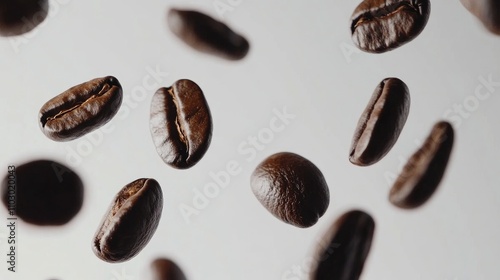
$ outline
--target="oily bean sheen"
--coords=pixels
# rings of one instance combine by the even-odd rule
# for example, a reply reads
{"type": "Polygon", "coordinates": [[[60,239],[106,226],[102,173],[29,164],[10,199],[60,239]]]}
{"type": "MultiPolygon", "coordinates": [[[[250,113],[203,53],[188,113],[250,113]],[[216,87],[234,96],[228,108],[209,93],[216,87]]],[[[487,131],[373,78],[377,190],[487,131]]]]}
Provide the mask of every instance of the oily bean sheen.
{"type": "Polygon", "coordinates": [[[349,159],[351,163],[362,166],[372,165],[382,159],[390,150],[396,142],[403,128],[408,116],[410,107],[410,97],[408,88],[404,82],[396,78],[387,78],[380,83],[375,90],[368,104],[360,118],[357,125],[352,142],[349,159]]]}
{"type": "Polygon", "coordinates": [[[187,280],[184,274],[177,264],[172,261],[171,259],[160,258],[153,261],[150,266],[151,270],[151,280],[187,280]]]}
{"type": "Polygon", "coordinates": [[[82,207],[84,195],[84,187],[81,179],[74,171],[60,163],[49,160],[35,160],[16,166],[9,166],[7,176],[3,179],[2,186],[2,199],[10,214],[13,214],[28,223],[37,225],[48,226],[64,225],[74,218],[82,207]]]}
{"type": "Polygon", "coordinates": [[[352,210],[342,215],[330,228],[316,254],[314,267],[312,267],[311,280],[356,280],[360,278],[366,260],[370,250],[375,228],[375,223],[372,217],[368,214],[359,210],[352,210]]]}
{"type": "Polygon", "coordinates": [[[26,33],[32,30],[45,20],[48,14],[49,5],[47,0],[0,0],[0,36],[14,36],[26,33]]]}
{"type": "Polygon", "coordinates": [[[329,205],[330,198],[328,186],[321,172],[313,163],[299,155],[287,152],[283,152],[272,155],[258,165],[251,176],[251,187],[254,194],[261,204],[271,213],[276,217],[284,222],[298,227],[305,228],[314,225],[325,212],[329,205]]]}
{"type": "Polygon", "coordinates": [[[225,24],[197,11],[187,10],[170,9],[167,17],[170,30],[188,45],[198,51],[211,54],[231,60],[238,60],[245,57],[249,50],[249,42],[243,37],[235,32],[225,24]]]}
{"type": "Polygon", "coordinates": [[[496,0],[461,0],[461,2],[465,8],[467,8],[471,13],[477,17],[488,30],[497,35],[500,35],[500,1],[496,0]]]}
{"type": "Polygon", "coordinates": [[[103,219],[93,239],[93,251],[102,260],[113,263],[126,261],[134,257],[144,248],[154,235],[159,223],[163,206],[163,200],[161,188],[157,181],[153,179],[146,179],[142,178],[134,181],[125,186],[121,190],[115,197],[103,219]]]}
{"type": "Polygon", "coordinates": [[[94,79],[71,88],[67,90],[45,103],[40,110],[39,116],[40,126],[44,134],[49,138],[55,141],[67,141],[75,139],[84,135],[102,126],[112,119],[117,112],[122,102],[122,87],[116,78],[108,75],[107,77],[94,79]]]}
{"type": "Polygon", "coordinates": [[[154,144],[158,153],[164,162],[175,168],[182,169],[186,169],[192,167],[202,158],[210,145],[212,133],[212,120],[211,113],[202,91],[198,85],[192,81],[184,79],[176,81],[170,88],[160,88],[154,95],[152,99],[150,115],[150,128],[154,144]]]}
{"type": "Polygon", "coordinates": [[[352,38],[356,46],[364,51],[374,53],[382,53],[396,48],[412,40],[422,32],[428,20],[430,12],[430,0],[364,0],[355,10],[351,17],[351,28],[352,38]]]}
{"type": "Polygon", "coordinates": [[[454,130],[450,123],[442,121],[434,125],[430,134],[420,149],[412,155],[396,180],[390,192],[389,199],[392,204],[398,207],[408,209],[419,207],[427,201],[436,190],[443,177],[451,153],[454,140],[454,130]]]}

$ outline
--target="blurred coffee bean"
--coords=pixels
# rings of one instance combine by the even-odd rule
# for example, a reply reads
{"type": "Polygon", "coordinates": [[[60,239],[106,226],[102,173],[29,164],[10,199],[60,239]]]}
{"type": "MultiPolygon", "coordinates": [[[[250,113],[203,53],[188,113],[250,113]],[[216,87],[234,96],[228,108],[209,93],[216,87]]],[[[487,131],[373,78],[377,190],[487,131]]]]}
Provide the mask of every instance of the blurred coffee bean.
{"type": "Polygon", "coordinates": [[[45,20],[48,14],[49,6],[48,0],[0,0],[0,36],[15,36],[24,34],[32,30],[45,20]]]}
{"type": "Polygon", "coordinates": [[[479,19],[486,28],[491,32],[497,35],[500,35],[500,1],[496,0],[461,0],[462,5],[479,19]]]}
{"type": "Polygon", "coordinates": [[[152,274],[151,280],[187,280],[184,274],[177,264],[172,261],[172,260],[164,258],[160,258],[153,261],[150,266],[151,272],[151,276],[152,274]]]}

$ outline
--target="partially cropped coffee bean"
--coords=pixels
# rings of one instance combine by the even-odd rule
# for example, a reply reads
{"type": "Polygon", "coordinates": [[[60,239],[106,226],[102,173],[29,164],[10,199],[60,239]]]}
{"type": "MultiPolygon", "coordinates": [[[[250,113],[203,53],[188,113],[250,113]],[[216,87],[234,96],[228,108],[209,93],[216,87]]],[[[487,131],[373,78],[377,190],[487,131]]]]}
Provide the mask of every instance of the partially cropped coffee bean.
{"type": "Polygon", "coordinates": [[[82,207],[84,195],[84,187],[81,179],[74,171],[62,164],[51,160],[35,160],[16,166],[9,166],[7,174],[2,182],[2,201],[7,208],[10,216],[16,216],[28,223],[39,225],[56,226],[66,224],[75,217],[82,207]]]}
{"type": "Polygon", "coordinates": [[[160,186],[156,180],[143,178],[134,181],[126,185],[115,197],[103,219],[94,237],[92,247],[95,254],[101,259],[108,262],[124,262],[134,257],[146,246],[153,236],[158,226],[160,220],[163,207],[163,198],[160,186]]]}
{"type": "Polygon", "coordinates": [[[420,149],[412,155],[396,180],[390,192],[389,199],[392,204],[398,207],[408,209],[419,207],[427,201],[436,190],[442,179],[447,166],[454,142],[454,133],[453,128],[449,122],[441,121],[434,125],[430,134],[420,149]]]}
{"type": "Polygon", "coordinates": [[[187,280],[184,274],[177,264],[172,261],[171,259],[160,258],[153,261],[150,266],[151,270],[151,280],[187,280]]]}
{"type": "Polygon", "coordinates": [[[329,205],[330,199],[329,190],[323,174],[313,163],[299,155],[287,152],[282,152],[273,155],[267,158],[256,167],[251,177],[251,187],[254,194],[261,204],[271,213],[276,217],[286,223],[299,227],[304,228],[313,226],[325,212],[329,205]]]}
{"type": "Polygon", "coordinates": [[[496,0],[461,0],[461,2],[465,8],[469,10],[472,14],[476,16],[489,31],[497,35],[500,35],[500,1],[496,0]]]}
{"type": "Polygon", "coordinates": [[[194,49],[202,52],[211,54],[231,60],[238,60],[244,58],[248,52],[250,46],[248,41],[242,36],[235,32],[225,24],[214,19],[207,15],[197,11],[173,9],[170,9],[168,13],[168,25],[171,31],[188,45],[194,49]]]}
{"type": "Polygon", "coordinates": [[[45,103],[40,110],[39,117],[39,122],[42,132],[49,138],[56,141],[67,141],[75,139],[84,135],[100,127],[105,124],[113,118],[117,112],[122,102],[122,87],[116,78],[108,75],[107,77],[94,79],[71,88],[67,90],[45,103]]]}
{"type": "Polygon", "coordinates": [[[48,0],[0,0],[0,36],[17,36],[28,32],[32,30],[45,20],[48,14],[49,6],[48,0]]]}
{"type": "Polygon", "coordinates": [[[374,53],[382,53],[396,48],[416,38],[423,30],[427,23],[430,12],[430,0],[365,0],[357,6],[351,17],[351,28],[352,38],[356,46],[364,51],[374,53]]]}
{"type": "Polygon", "coordinates": [[[372,165],[380,160],[387,154],[397,141],[407,119],[410,108],[410,97],[408,88],[404,82],[396,78],[387,78],[380,83],[375,90],[367,106],[361,116],[358,122],[351,145],[349,159],[351,163],[362,166],[372,165]]]}
{"type": "Polygon", "coordinates": [[[152,99],[150,115],[150,128],[154,144],[158,153],[164,162],[175,168],[182,169],[186,169],[195,165],[203,156],[206,152],[211,142],[212,130],[212,119],[209,107],[202,91],[198,85],[192,81],[184,79],[176,81],[170,88],[160,88],[154,95],[152,99]]]}
{"type": "Polygon", "coordinates": [[[318,249],[312,269],[311,280],[356,280],[360,278],[366,260],[370,250],[375,228],[375,223],[372,217],[364,211],[354,210],[346,213],[336,220],[322,241],[321,245],[318,249]]]}

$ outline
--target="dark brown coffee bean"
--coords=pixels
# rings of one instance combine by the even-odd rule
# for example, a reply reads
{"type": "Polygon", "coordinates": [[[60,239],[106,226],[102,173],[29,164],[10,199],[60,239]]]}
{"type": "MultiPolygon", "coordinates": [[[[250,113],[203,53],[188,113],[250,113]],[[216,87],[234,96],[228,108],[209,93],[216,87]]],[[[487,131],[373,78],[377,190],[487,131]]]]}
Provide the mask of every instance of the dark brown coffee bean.
{"type": "Polygon", "coordinates": [[[251,176],[251,187],[254,194],[261,204],[276,217],[286,223],[303,228],[310,227],[315,224],[318,220],[325,212],[329,205],[330,199],[329,190],[326,182],[321,172],[313,163],[299,155],[287,152],[282,152],[273,155],[267,158],[261,163],[256,168],[251,176]]]}
{"type": "Polygon", "coordinates": [[[111,76],[94,79],[71,88],[67,90],[45,103],[40,110],[39,116],[40,126],[44,134],[51,139],[57,141],[67,141],[75,139],[84,135],[102,126],[112,119],[117,112],[122,102],[122,88],[117,79],[111,76]]]}
{"type": "Polygon", "coordinates": [[[147,244],[153,236],[158,226],[161,216],[163,205],[163,201],[162,192],[160,186],[156,180],[143,178],[134,181],[122,188],[120,192],[116,195],[94,237],[93,242],[93,252],[101,259],[108,262],[124,262],[136,256],[147,244]]]}
{"type": "Polygon", "coordinates": [[[32,30],[45,20],[48,14],[49,5],[47,0],[2,0],[0,3],[0,36],[14,36],[26,33],[32,30]]]}
{"type": "Polygon", "coordinates": [[[430,134],[420,149],[412,155],[396,180],[390,192],[389,199],[392,204],[398,207],[409,209],[418,207],[425,203],[436,190],[443,177],[452,149],[454,141],[454,133],[453,128],[450,123],[442,121],[434,125],[430,134]]]}
{"type": "Polygon", "coordinates": [[[10,216],[16,216],[28,223],[39,225],[63,225],[69,222],[80,210],[83,204],[84,192],[83,184],[80,178],[74,171],[60,163],[49,160],[35,160],[16,166],[9,166],[7,174],[3,180],[2,185],[2,199],[4,204],[7,208],[10,216]]]}
{"type": "Polygon", "coordinates": [[[150,117],[150,128],[153,140],[157,151],[163,161],[174,168],[183,169],[189,168],[195,165],[203,156],[210,145],[212,133],[212,120],[211,113],[202,91],[197,84],[189,80],[184,79],[176,81],[170,88],[160,88],[154,95],[152,99],[150,117]]]}
{"type": "Polygon", "coordinates": [[[469,10],[472,14],[476,16],[489,31],[497,35],[500,35],[500,1],[496,0],[461,0],[461,2],[465,8],[469,10]]]}
{"type": "Polygon", "coordinates": [[[396,48],[416,38],[423,30],[427,23],[430,12],[430,0],[364,0],[355,10],[351,17],[351,26],[352,38],[356,46],[364,51],[374,53],[382,53],[396,48]]]}
{"type": "Polygon", "coordinates": [[[171,9],[168,13],[168,24],[171,31],[188,45],[196,50],[214,55],[231,60],[238,60],[245,57],[249,50],[249,42],[243,37],[232,30],[226,25],[202,13],[196,11],[186,10],[171,9]]]}
{"type": "Polygon", "coordinates": [[[163,258],[159,258],[151,263],[151,267],[152,275],[151,280],[186,280],[185,276],[181,269],[172,260],[163,258]]]}
{"type": "Polygon", "coordinates": [[[404,82],[396,78],[386,78],[376,88],[368,104],[358,122],[351,145],[349,159],[351,163],[362,166],[374,164],[380,160],[389,152],[396,142],[403,128],[408,116],[410,107],[410,97],[408,88],[404,82]]]}
{"type": "Polygon", "coordinates": [[[324,245],[319,247],[314,260],[312,269],[311,280],[356,280],[360,278],[366,260],[370,250],[375,228],[375,223],[372,217],[363,211],[353,210],[342,215],[331,227],[323,240],[324,245]]]}

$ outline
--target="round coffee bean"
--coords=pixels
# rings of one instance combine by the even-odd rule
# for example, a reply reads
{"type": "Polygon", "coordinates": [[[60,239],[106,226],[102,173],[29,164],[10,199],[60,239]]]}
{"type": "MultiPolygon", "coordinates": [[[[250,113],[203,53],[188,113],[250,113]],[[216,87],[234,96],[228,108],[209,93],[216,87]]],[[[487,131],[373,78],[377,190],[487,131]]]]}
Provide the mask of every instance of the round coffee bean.
{"type": "Polygon", "coordinates": [[[299,155],[287,152],[282,152],[270,156],[257,166],[251,177],[251,187],[254,194],[263,206],[276,217],[285,222],[298,227],[305,228],[314,225],[325,212],[329,205],[330,198],[328,186],[321,172],[313,163],[299,155]]]}
{"type": "Polygon", "coordinates": [[[430,12],[430,0],[365,0],[357,6],[351,17],[351,31],[353,41],[357,47],[364,51],[374,53],[382,53],[396,48],[407,43],[417,37],[423,30],[427,23],[430,12]]]}
{"type": "Polygon", "coordinates": [[[187,280],[184,274],[177,264],[172,261],[172,260],[164,258],[160,258],[153,261],[150,266],[151,272],[151,280],[187,280]]]}
{"type": "Polygon", "coordinates": [[[51,139],[57,141],[67,141],[75,139],[84,135],[104,125],[114,117],[120,107],[122,100],[122,87],[116,78],[108,75],[107,77],[94,79],[71,88],[53,98],[44,104],[40,110],[39,117],[40,128],[45,135],[51,139]]]}
{"type": "Polygon", "coordinates": [[[164,162],[175,168],[182,169],[186,169],[195,165],[203,156],[206,152],[210,144],[212,135],[212,120],[211,113],[203,93],[199,86],[192,81],[184,79],[176,81],[170,88],[160,88],[154,95],[152,99],[150,117],[150,128],[152,137],[158,153],[164,162]]]}
{"type": "Polygon", "coordinates": [[[125,186],[121,190],[115,197],[103,219],[94,237],[92,247],[95,254],[101,259],[108,262],[124,262],[136,256],[147,244],[153,236],[158,226],[161,216],[163,205],[163,200],[161,188],[157,181],[153,179],[138,179],[125,186]]]}
{"type": "Polygon", "coordinates": [[[2,201],[9,211],[9,215],[18,217],[28,223],[39,225],[62,225],[68,223],[80,210],[83,204],[84,192],[83,184],[80,178],[74,171],[60,163],[49,160],[36,160],[21,165],[8,167],[8,173],[2,183],[2,201]]]}
{"type": "Polygon", "coordinates": [[[0,36],[17,36],[28,32],[32,30],[45,20],[48,14],[49,6],[48,0],[2,0],[0,3],[0,36]]]}

